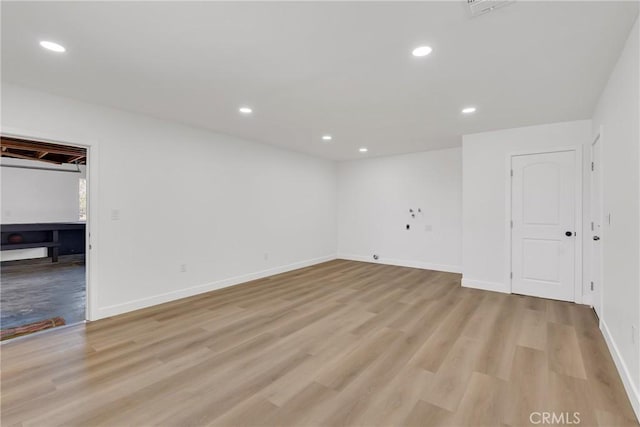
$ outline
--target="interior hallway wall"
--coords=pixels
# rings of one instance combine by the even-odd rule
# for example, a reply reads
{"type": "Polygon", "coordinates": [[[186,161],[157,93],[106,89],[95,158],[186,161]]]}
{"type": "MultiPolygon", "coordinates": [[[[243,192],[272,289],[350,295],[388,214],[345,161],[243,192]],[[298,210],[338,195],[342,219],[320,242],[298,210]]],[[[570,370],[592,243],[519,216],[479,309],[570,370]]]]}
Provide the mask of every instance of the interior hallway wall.
{"type": "Polygon", "coordinates": [[[92,319],[113,315],[334,258],[336,250],[336,182],[335,163],[294,152],[128,112],[81,102],[3,83],[2,90],[2,131],[24,131],[59,141],[92,144],[98,148],[98,159],[89,158],[89,169],[96,167],[98,196],[95,216],[91,217],[92,244],[100,262],[92,267],[91,283],[95,304],[92,319]]]}
{"type": "Polygon", "coordinates": [[[594,114],[592,134],[594,138],[601,130],[602,155],[601,173],[603,177],[603,223],[601,240],[603,256],[602,311],[601,319],[604,333],[637,414],[640,419],[640,336],[638,329],[640,322],[640,211],[639,203],[640,183],[640,131],[640,37],[639,22],[636,21],[617,63],[600,98],[594,114]]]}
{"type": "MultiPolygon", "coordinates": [[[[586,120],[575,121],[526,127],[473,134],[463,135],[463,285],[483,289],[505,292],[510,292],[510,280],[507,265],[508,246],[507,211],[506,206],[509,177],[508,159],[511,153],[529,150],[551,149],[570,146],[581,147],[591,139],[591,120],[586,120]]],[[[588,177],[587,161],[583,161],[583,176],[588,177]]],[[[581,275],[576,275],[579,281],[581,275]]]]}

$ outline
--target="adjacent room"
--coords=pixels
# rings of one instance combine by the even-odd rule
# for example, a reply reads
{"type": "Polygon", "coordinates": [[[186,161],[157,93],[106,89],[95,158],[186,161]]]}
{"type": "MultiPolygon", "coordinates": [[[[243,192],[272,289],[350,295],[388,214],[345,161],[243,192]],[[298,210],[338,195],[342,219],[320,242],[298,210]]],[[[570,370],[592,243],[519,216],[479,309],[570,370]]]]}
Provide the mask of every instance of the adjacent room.
{"type": "Polygon", "coordinates": [[[528,1],[524,0],[212,2],[152,1],[2,1],[1,5],[0,316],[0,422],[8,426],[524,426],[529,425],[640,426],[640,1],[528,1]]]}
{"type": "Polygon", "coordinates": [[[86,270],[85,266],[86,240],[86,169],[87,157],[86,148],[8,138],[2,138],[0,142],[2,161],[0,170],[2,203],[0,292],[1,298],[0,309],[3,340],[36,332],[53,327],[82,322],[86,319],[86,270]]]}

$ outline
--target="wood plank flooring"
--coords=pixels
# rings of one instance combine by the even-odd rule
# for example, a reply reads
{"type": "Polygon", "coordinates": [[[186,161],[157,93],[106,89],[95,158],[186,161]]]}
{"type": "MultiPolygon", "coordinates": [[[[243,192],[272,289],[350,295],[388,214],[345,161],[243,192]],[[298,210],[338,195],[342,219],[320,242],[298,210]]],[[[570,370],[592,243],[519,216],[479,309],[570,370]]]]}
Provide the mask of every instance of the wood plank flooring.
{"type": "Polygon", "coordinates": [[[191,426],[530,426],[530,412],[579,413],[580,426],[638,426],[591,309],[568,303],[461,288],[459,275],[432,271],[338,260],[112,318],[12,341],[1,346],[2,426],[144,426],[148,425],[191,426]]]}

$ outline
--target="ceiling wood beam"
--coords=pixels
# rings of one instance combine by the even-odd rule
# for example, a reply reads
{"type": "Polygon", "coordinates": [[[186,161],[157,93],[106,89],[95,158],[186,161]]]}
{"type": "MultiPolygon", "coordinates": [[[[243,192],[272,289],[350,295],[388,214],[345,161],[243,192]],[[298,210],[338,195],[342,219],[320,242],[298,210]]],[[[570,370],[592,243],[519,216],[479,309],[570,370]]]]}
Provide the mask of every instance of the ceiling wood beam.
{"type": "Polygon", "coordinates": [[[71,157],[66,161],[69,163],[73,163],[77,162],[81,160],[84,160],[86,156],[84,155],[80,155],[75,157],[71,157]]]}
{"type": "Polygon", "coordinates": [[[15,138],[0,136],[0,142],[1,152],[3,156],[21,159],[40,161],[53,164],[86,164],[86,160],[87,152],[85,148],[55,144],[51,143],[26,140],[15,138]]]}
{"type": "Polygon", "coordinates": [[[49,154],[57,154],[75,156],[86,155],[86,149],[81,148],[61,146],[53,144],[14,140],[6,138],[1,138],[0,143],[2,146],[10,149],[15,149],[19,150],[32,151],[40,153],[45,151],[49,154]]]}
{"type": "Polygon", "coordinates": [[[9,157],[28,160],[35,160],[54,164],[61,165],[62,163],[51,160],[45,159],[39,159],[35,157],[11,152],[7,151],[2,151],[2,156],[5,157],[9,157]]]}

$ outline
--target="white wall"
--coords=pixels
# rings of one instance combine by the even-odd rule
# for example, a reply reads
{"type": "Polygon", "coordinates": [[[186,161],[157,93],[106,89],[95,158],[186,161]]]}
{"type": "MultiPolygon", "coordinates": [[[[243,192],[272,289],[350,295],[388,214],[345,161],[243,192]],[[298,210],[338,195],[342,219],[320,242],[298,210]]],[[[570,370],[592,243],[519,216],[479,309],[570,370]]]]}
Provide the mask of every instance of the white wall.
{"type": "MultiPolygon", "coordinates": [[[[74,101],[3,83],[2,92],[2,122],[4,131],[14,131],[69,142],[93,144],[97,149],[97,158],[89,158],[89,168],[97,172],[97,182],[92,183],[90,191],[98,190],[97,206],[90,206],[92,240],[99,262],[94,263],[91,281],[92,318],[98,318],[119,313],[333,258],[336,250],[336,176],[334,163],[265,145],[117,110],[74,101]],[[182,264],[186,264],[186,272],[180,272],[182,264]]],[[[89,171],[90,181],[95,176],[89,171]]]]}
{"type": "Polygon", "coordinates": [[[638,415],[640,418],[640,336],[637,329],[640,324],[640,211],[639,207],[640,177],[639,173],[640,139],[639,127],[640,113],[639,24],[637,20],[599,101],[593,119],[593,136],[602,128],[602,151],[603,201],[605,218],[602,233],[603,261],[602,314],[601,318],[603,330],[638,415]],[[607,220],[608,215],[612,216],[610,225],[607,220]],[[635,334],[631,331],[635,325],[635,334]]]}
{"type": "MultiPolygon", "coordinates": [[[[591,140],[591,121],[583,120],[481,133],[463,136],[463,285],[467,286],[504,292],[510,292],[509,272],[506,264],[508,248],[507,243],[507,220],[506,203],[508,176],[507,158],[512,152],[571,146],[581,146],[591,140]]],[[[587,174],[587,165],[584,161],[583,170],[587,174]]]]}
{"type": "MultiPolygon", "coordinates": [[[[2,220],[3,224],[16,223],[61,222],[73,222],[79,220],[79,179],[84,177],[84,167],[81,168],[82,173],[73,173],[2,167],[0,169],[2,220]]],[[[75,166],[49,164],[41,162],[25,160],[2,158],[2,164],[76,170],[75,166]]]]}
{"type": "MultiPolygon", "coordinates": [[[[83,165],[80,174],[73,173],[4,167],[0,168],[1,220],[3,224],[49,222],[75,222],[79,220],[79,179],[85,177],[83,165]]],[[[27,249],[6,251],[0,251],[0,261],[44,257],[48,256],[46,248],[27,249]]],[[[4,157],[1,164],[21,166],[45,167],[55,169],[69,169],[76,170],[75,166],[50,164],[34,161],[8,158],[4,157]]]]}
{"type": "Polygon", "coordinates": [[[387,157],[341,162],[338,167],[338,254],[340,258],[373,261],[372,254],[379,254],[379,262],[384,263],[457,272],[461,270],[462,166],[462,152],[460,148],[387,157]],[[416,210],[416,219],[410,217],[409,208],[416,210]],[[406,231],[407,223],[411,228],[406,231]],[[423,212],[417,213],[419,207],[423,212]]]}

